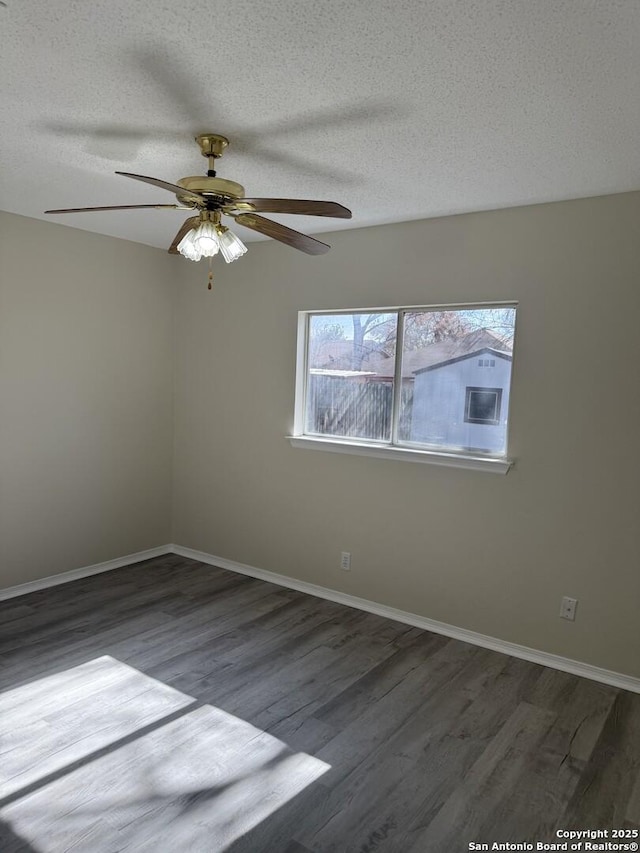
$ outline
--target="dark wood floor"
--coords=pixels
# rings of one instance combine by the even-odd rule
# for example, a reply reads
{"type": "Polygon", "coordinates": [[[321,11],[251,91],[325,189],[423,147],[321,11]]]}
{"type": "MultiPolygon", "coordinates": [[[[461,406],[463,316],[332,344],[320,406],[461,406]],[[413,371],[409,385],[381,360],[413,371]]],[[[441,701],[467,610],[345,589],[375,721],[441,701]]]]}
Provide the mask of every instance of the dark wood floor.
{"type": "Polygon", "coordinates": [[[470,841],[554,841],[556,829],[640,828],[640,697],[305,595],[172,555],[0,603],[0,852],[5,853],[113,853],[117,851],[271,853],[441,853],[466,852],[470,841]]]}

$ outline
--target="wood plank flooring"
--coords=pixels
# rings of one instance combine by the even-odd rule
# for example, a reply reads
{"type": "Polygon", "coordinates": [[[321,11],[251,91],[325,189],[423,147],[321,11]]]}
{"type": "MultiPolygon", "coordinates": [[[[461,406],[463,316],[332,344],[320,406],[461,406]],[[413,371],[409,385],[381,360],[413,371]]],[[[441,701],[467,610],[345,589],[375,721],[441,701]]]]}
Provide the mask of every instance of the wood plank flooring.
{"type": "Polygon", "coordinates": [[[470,842],[557,842],[556,829],[640,829],[640,695],[631,694],[259,581],[171,555],[0,603],[0,853],[218,853],[454,853],[468,850],[470,842]]]}

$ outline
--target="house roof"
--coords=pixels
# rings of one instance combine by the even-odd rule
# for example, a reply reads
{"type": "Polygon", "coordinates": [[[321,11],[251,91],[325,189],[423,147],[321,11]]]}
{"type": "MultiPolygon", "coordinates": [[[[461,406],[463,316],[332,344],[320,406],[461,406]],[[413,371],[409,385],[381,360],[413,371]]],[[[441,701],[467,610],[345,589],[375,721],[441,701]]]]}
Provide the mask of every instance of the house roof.
{"type": "Polygon", "coordinates": [[[487,350],[491,350],[497,353],[506,353],[510,355],[512,346],[487,329],[484,328],[472,331],[458,338],[450,338],[431,345],[421,350],[415,350],[405,355],[406,368],[402,370],[404,375],[414,374],[425,369],[443,365],[475,354],[487,350]]]}
{"type": "MultiPolygon", "coordinates": [[[[402,378],[409,378],[422,371],[440,366],[481,353],[490,352],[502,357],[511,357],[512,345],[510,341],[501,338],[487,329],[482,328],[455,338],[450,338],[419,348],[405,352],[402,363],[402,378]]],[[[345,375],[355,369],[380,377],[394,377],[395,360],[374,341],[365,340],[366,351],[361,364],[355,367],[353,361],[353,340],[341,340],[321,342],[314,354],[313,365],[315,369],[330,370],[336,375],[345,375]]]]}
{"type": "Polygon", "coordinates": [[[511,353],[504,352],[487,346],[478,350],[451,358],[444,361],[431,364],[414,371],[415,375],[434,370],[439,369],[464,360],[488,354],[501,358],[505,360],[511,361],[512,357],[511,353]]]}

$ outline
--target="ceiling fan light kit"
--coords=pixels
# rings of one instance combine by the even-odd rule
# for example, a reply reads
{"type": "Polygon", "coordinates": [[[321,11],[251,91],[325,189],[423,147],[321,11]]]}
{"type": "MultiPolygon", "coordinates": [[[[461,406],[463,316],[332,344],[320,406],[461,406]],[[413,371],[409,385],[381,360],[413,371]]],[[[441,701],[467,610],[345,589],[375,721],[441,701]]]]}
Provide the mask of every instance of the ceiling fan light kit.
{"type": "Polygon", "coordinates": [[[247,252],[247,248],[237,235],[221,224],[219,211],[203,211],[200,215],[199,223],[190,228],[177,245],[177,251],[186,258],[196,262],[205,257],[211,258],[220,252],[227,264],[236,260],[247,252]]]}
{"type": "MultiPolygon", "coordinates": [[[[335,202],[288,199],[246,198],[244,186],[230,180],[217,177],[215,163],[229,145],[228,138],[214,133],[205,133],[194,138],[208,162],[207,175],[182,177],[174,184],[155,178],[124,172],[115,172],[120,175],[159,187],[174,193],[179,204],[128,205],[46,210],[46,214],[149,208],[162,209],[185,209],[197,211],[199,215],[188,218],[180,228],[168,250],[172,254],[179,254],[192,261],[199,261],[204,257],[211,259],[219,252],[228,264],[246,254],[247,249],[243,242],[221,222],[222,214],[231,217],[243,226],[311,255],[322,254],[330,249],[327,244],[257,214],[261,212],[351,218],[351,211],[335,202]]],[[[209,289],[211,289],[212,274],[209,270],[209,289]]]]}

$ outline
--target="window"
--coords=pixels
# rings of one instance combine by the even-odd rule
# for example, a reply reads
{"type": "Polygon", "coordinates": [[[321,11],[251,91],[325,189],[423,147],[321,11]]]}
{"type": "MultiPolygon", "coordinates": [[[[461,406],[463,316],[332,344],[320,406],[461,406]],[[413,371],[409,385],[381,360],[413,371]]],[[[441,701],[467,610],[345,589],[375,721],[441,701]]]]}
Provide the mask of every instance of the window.
{"type": "Polygon", "coordinates": [[[364,446],[400,456],[434,462],[433,456],[488,460],[505,460],[507,449],[507,426],[516,313],[515,304],[497,304],[400,308],[342,312],[301,312],[294,436],[331,445],[323,448],[357,451],[364,446]]]}
{"type": "Polygon", "coordinates": [[[500,423],[500,409],[502,393],[502,388],[466,387],[465,412],[465,421],[471,423],[497,425],[500,423]]]}

